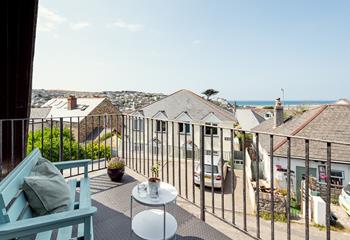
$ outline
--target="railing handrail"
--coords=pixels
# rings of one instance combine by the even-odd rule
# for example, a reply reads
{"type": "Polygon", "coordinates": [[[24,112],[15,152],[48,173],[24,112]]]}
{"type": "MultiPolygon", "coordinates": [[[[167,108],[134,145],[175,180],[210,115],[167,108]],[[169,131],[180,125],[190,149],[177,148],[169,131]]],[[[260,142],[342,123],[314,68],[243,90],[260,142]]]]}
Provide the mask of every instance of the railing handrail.
{"type": "MultiPolygon", "coordinates": [[[[57,117],[35,118],[20,118],[4,119],[0,119],[0,122],[28,121],[32,123],[31,121],[40,120],[44,120],[48,121],[53,120],[76,118],[81,118],[81,120],[86,117],[90,118],[91,117],[112,116],[116,116],[134,118],[138,119],[162,121],[172,123],[185,123],[193,125],[199,127],[204,126],[213,127],[205,123],[197,122],[193,122],[174,120],[166,120],[158,118],[134,116],[130,114],[116,113],[114,114],[97,114],[85,116],[81,115],[82,116],[73,116],[57,117]]],[[[257,131],[244,129],[233,127],[221,126],[217,126],[218,129],[231,130],[238,132],[245,133],[262,135],[278,137],[295,139],[304,140],[314,141],[315,142],[328,143],[346,146],[350,146],[350,142],[341,141],[337,140],[324,139],[311,137],[298,136],[294,135],[277,133],[265,131],[257,131]]]]}

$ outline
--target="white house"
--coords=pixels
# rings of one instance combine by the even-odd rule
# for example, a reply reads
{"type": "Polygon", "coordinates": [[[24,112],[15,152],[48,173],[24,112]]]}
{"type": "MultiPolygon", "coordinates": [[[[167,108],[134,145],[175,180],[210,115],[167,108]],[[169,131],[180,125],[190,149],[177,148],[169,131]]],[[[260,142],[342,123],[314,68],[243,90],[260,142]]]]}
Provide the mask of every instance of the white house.
{"type": "MultiPolygon", "coordinates": [[[[275,106],[275,116],[259,125],[253,129],[255,131],[266,132],[317,139],[342,142],[350,142],[350,105],[346,104],[341,104],[323,105],[309,110],[299,115],[284,119],[283,114],[283,107],[278,99],[275,106]]],[[[331,184],[344,185],[350,181],[350,147],[338,144],[331,144],[331,184]]],[[[327,148],[326,143],[310,141],[309,147],[310,151],[310,175],[316,177],[319,182],[324,182],[327,177],[326,172],[327,148]]],[[[295,179],[294,190],[299,198],[301,181],[305,173],[305,140],[291,139],[291,170],[294,171],[295,179]]],[[[274,176],[279,176],[282,169],[287,169],[287,142],[286,138],[280,137],[275,137],[273,146],[274,162],[274,176]]],[[[259,141],[260,159],[261,157],[264,178],[270,183],[270,137],[266,135],[260,134],[259,141]]]]}
{"type": "MultiPolygon", "coordinates": [[[[173,141],[172,137],[174,133],[174,138],[175,154],[178,152],[179,142],[182,158],[186,153],[191,159],[193,146],[195,149],[196,159],[198,159],[198,150],[200,146],[200,126],[197,124],[206,124],[205,131],[205,154],[211,154],[211,132],[213,136],[213,155],[219,155],[221,150],[220,141],[221,128],[233,128],[237,122],[234,113],[227,111],[207,100],[188,90],[182,89],[158,101],[135,111],[130,115],[134,117],[133,132],[141,131],[148,135],[145,138],[145,144],[151,144],[150,141],[153,141],[153,146],[160,145],[166,146],[166,142],[170,147],[173,141]],[[194,130],[194,143],[192,141],[192,133],[194,130]],[[166,138],[168,130],[168,140],[166,138]],[[183,151],[187,147],[187,152],[183,151]]],[[[231,151],[231,133],[229,129],[223,129],[223,156],[225,160],[229,160],[231,151]]],[[[235,138],[236,148],[239,148],[238,139],[235,138]]],[[[143,141],[143,137],[142,139],[136,145],[143,141]]]]}

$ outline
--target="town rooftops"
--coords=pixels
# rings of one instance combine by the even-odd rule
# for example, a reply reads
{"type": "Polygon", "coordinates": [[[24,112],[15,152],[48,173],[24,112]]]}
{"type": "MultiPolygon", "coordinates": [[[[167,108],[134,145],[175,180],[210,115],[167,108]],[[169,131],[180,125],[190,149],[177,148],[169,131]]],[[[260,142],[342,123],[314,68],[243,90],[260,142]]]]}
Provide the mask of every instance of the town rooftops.
{"type": "Polygon", "coordinates": [[[81,117],[80,120],[89,115],[97,106],[103,102],[106,98],[76,98],[77,103],[76,107],[70,110],[68,108],[68,102],[67,98],[54,98],[46,102],[43,106],[42,104],[42,108],[49,108],[50,112],[48,113],[47,118],[72,117],[72,121],[74,122],[78,121],[76,117],[81,117]]]}
{"type": "Polygon", "coordinates": [[[149,117],[160,118],[168,120],[173,120],[186,121],[190,119],[192,121],[204,121],[212,119],[217,119],[223,122],[237,122],[234,114],[225,110],[211,102],[206,100],[194,93],[188,90],[183,89],[176,92],[160,100],[133,112],[133,115],[141,115],[145,117],[149,117]]]}
{"type": "MultiPolygon", "coordinates": [[[[275,128],[274,127],[274,123],[272,118],[262,123],[253,129],[253,131],[266,132],[278,134],[283,134],[292,136],[296,136],[314,139],[319,139],[327,141],[340,142],[350,142],[350,105],[342,105],[334,104],[332,105],[324,105],[311,109],[300,115],[289,118],[281,125],[275,128]]],[[[333,143],[331,146],[332,150],[332,161],[343,162],[350,162],[350,147],[348,146],[333,143]]],[[[321,160],[327,160],[327,147],[325,142],[310,141],[310,159],[321,160]]],[[[305,141],[301,139],[295,139],[291,138],[291,156],[294,158],[298,158],[305,159],[305,141]]],[[[286,156],[287,150],[287,139],[282,137],[275,137],[273,149],[276,156],[286,156]]],[[[270,140],[268,135],[260,134],[259,141],[261,146],[268,152],[270,148],[270,140]]]]}

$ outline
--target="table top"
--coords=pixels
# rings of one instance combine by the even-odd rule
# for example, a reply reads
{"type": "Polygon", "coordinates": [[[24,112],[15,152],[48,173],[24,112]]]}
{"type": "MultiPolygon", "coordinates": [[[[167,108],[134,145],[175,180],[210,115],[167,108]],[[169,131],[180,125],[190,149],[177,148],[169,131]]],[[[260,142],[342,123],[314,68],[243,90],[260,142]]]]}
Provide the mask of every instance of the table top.
{"type": "MultiPolygon", "coordinates": [[[[132,193],[133,198],[137,201],[143,204],[151,206],[159,206],[170,203],[175,201],[178,193],[175,187],[169,184],[164,182],[160,182],[159,195],[160,196],[156,199],[151,198],[148,193],[145,197],[140,197],[138,191],[138,187],[137,185],[133,188],[132,193]]],[[[147,190],[148,188],[148,181],[142,182],[147,185],[147,190]]]]}

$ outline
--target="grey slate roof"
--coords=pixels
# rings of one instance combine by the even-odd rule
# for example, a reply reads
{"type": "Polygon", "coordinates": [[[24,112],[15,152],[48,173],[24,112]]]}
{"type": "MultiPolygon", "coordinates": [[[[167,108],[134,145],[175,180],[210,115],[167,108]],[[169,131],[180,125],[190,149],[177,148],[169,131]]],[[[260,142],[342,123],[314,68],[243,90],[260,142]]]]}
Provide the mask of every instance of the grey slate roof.
{"type": "MultiPolygon", "coordinates": [[[[273,126],[273,118],[269,119],[253,129],[255,131],[267,132],[297,136],[315,139],[320,139],[330,141],[343,142],[350,143],[350,105],[324,105],[310,110],[298,116],[295,116],[280,126],[274,129],[273,126]]],[[[332,158],[331,156],[332,161],[345,162],[350,162],[350,147],[345,145],[336,144],[332,144],[332,158]]],[[[325,160],[327,159],[327,148],[326,143],[314,141],[310,141],[310,159],[325,160]]],[[[305,159],[305,140],[293,139],[291,141],[291,157],[305,159]]],[[[274,137],[274,155],[286,156],[287,148],[286,138],[278,137],[274,137]]],[[[269,139],[267,135],[261,135],[259,139],[262,147],[268,152],[270,148],[269,139]]]]}
{"type": "Polygon", "coordinates": [[[51,110],[51,108],[47,107],[43,107],[39,108],[31,108],[30,114],[30,118],[41,118],[45,119],[47,117],[51,110]]]}
{"type": "Polygon", "coordinates": [[[236,122],[236,119],[233,113],[231,113],[208,101],[188,90],[184,89],[176,92],[160,100],[142,108],[135,111],[135,113],[138,112],[142,113],[146,117],[152,117],[161,111],[164,111],[169,120],[175,120],[182,112],[186,112],[190,116],[193,121],[199,121],[206,117],[209,113],[214,113],[217,118],[224,122],[228,122],[231,121],[236,122]]]}
{"type": "Polygon", "coordinates": [[[265,120],[264,118],[263,118],[259,115],[252,109],[237,109],[235,115],[238,122],[242,129],[246,130],[250,130],[255,127],[257,126],[265,120]]]}

